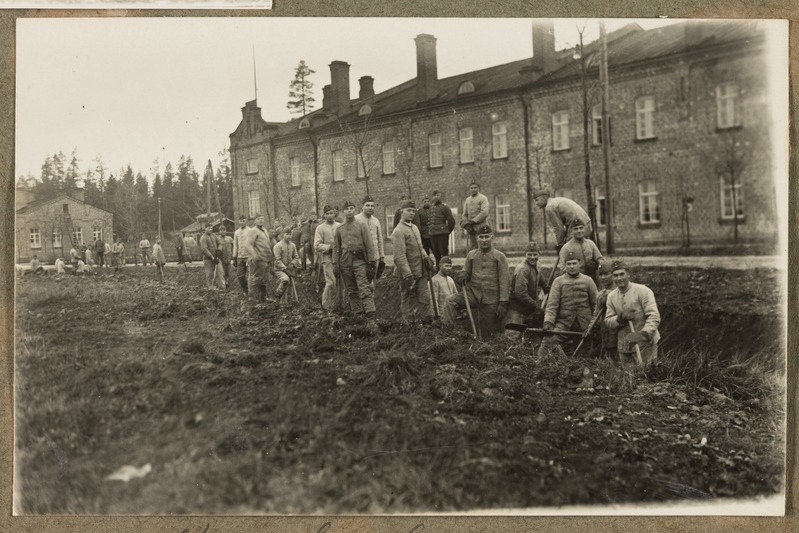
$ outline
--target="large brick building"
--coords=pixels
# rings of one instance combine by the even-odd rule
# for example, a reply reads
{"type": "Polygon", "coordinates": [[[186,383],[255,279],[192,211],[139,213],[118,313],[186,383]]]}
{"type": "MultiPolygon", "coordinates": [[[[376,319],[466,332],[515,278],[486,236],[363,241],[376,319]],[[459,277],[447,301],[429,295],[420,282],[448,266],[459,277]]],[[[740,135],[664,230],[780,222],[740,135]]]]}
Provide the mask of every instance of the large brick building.
{"type": "MultiPolygon", "coordinates": [[[[323,107],[304,117],[284,123],[266,122],[254,100],[242,107],[242,121],[231,137],[235,215],[261,213],[272,219],[320,210],[324,204],[340,205],[347,199],[357,202],[369,191],[378,201],[377,215],[388,221],[405,192],[417,200],[440,188],[448,204],[459,211],[470,182],[477,181],[491,203],[490,218],[501,250],[519,250],[531,237],[539,242],[551,241],[530,191],[544,185],[587,206],[583,142],[582,81],[585,73],[589,105],[589,159],[599,227],[604,229],[605,199],[599,104],[597,42],[586,45],[580,58],[570,51],[555,52],[551,22],[534,22],[532,58],[438,80],[434,36],[416,36],[417,77],[375,95],[372,77],[362,76],[357,99],[350,96],[349,65],[341,60],[330,63],[331,84],[323,88],[323,107]]],[[[775,195],[769,164],[768,94],[764,34],[756,22],[679,23],[646,32],[633,23],[609,35],[611,178],[617,247],[680,245],[686,241],[686,213],[692,243],[731,244],[736,232],[739,242],[772,243],[776,230],[775,195]]],[[[463,251],[465,240],[456,238],[456,251],[463,251]]]]}

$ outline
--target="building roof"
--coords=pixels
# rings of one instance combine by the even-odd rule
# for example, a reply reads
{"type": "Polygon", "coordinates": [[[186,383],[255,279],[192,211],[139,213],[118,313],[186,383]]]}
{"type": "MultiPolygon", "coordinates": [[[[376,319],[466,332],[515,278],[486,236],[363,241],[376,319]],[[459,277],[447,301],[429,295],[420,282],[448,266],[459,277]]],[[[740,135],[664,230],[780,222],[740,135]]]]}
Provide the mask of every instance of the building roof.
{"type": "Polygon", "coordinates": [[[22,215],[44,206],[48,204],[57,202],[67,198],[78,203],[106,213],[113,214],[109,211],[98,207],[76,198],[66,193],[62,192],[53,197],[36,200],[16,210],[16,215],[22,215]]]}
{"type": "MultiPolygon", "coordinates": [[[[531,58],[528,58],[444,78],[438,80],[439,95],[431,100],[419,103],[416,99],[416,77],[363,100],[351,100],[352,110],[338,119],[330,110],[318,109],[305,116],[282,123],[269,122],[269,126],[277,126],[277,137],[299,133],[299,122],[304,118],[309,118],[315,129],[338,121],[349,122],[358,117],[358,112],[363,104],[369,104],[372,108],[371,118],[385,117],[419,108],[446,104],[561,81],[579,75],[581,62],[573,57],[573,49],[555,51],[559,68],[534,80],[531,58]],[[458,88],[466,81],[473,83],[474,91],[463,95],[458,95],[458,88]]],[[[743,42],[756,36],[758,31],[758,21],[717,20],[713,21],[687,21],[645,31],[637,23],[631,23],[608,34],[608,65],[612,68],[653,60],[739,41],[743,42]]],[[[596,54],[599,49],[599,40],[584,45],[585,56],[596,54]]],[[[598,62],[594,59],[588,68],[596,68],[598,62]]]]}

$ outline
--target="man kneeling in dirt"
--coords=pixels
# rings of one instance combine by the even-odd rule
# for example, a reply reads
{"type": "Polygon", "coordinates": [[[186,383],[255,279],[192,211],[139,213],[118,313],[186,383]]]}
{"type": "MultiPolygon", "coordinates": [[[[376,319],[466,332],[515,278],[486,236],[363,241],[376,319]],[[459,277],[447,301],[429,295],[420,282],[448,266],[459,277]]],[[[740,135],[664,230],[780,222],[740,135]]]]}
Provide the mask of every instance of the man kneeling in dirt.
{"type": "Polygon", "coordinates": [[[647,365],[657,360],[657,344],[660,337],[658,329],[660,317],[653,291],[644,285],[630,282],[629,268],[623,261],[614,261],[611,266],[613,280],[617,287],[608,294],[605,323],[609,329],[617,331],[617,347],[622,364],[629,364],[636,360],[636,345],[640,348],[642,364],[647,365]]]}
{"type": "MultiPolygon", "coordinates": [[[[468,252],[462,276],[467,288],[465,292],[477,323],[478,334],[483,338],[499,333],[503,330],[503,324],[507,311],[510,289],[510,275],[506,256],[492,246],[493,233],[491,227],[484,223],[476,230],[478,249],[468,252]]],[[[465,308],[466,301],[462,292],[449,297],[442,312],[442,318],[445,323],[453,325],[459,309],[465,308]]]]}
{"type": "Polygon", "coordinates": [[[580,273],[580,262],[573,252],[566,257],[564,274],[555,278],[550,291],[545,310],[543,330],[556,332],[545,337],[539,349],[539,356],[545,356],[553,350],[560,355],[565,356],[562,345],[570,338],[565,335],[558,335],[557,331],[569,331],[582,332],[586,331],[590,323],[597,300],[597,289],[592,279],[584,274],[580,273]]]}
{"type": "Polygon", "coordinates": [[[529,242],[525,250],[525,259],[516,267],[511,279],[511,290],[507,323],[529,327],[540,327],[543,320],[543,313],[540,296],[548,291],[546,278],[541,276],[537,264],[540,254],[537,243],[529,242]]]}

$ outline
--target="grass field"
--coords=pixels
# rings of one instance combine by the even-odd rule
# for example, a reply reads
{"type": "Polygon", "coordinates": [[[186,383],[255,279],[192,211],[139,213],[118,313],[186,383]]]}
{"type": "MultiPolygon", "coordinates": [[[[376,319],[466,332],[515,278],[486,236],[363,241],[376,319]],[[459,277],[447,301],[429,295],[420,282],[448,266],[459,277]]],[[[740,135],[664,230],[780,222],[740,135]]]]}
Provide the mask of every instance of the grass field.
{"type": "Polygon", "coordinates": [[[152,268],[132,267],[117,275],[30,278],[18,281],[16,315],[15,508],[18,513],[98,514],[407,513],[543,506],[753,497],[774,494],[782,489],[784,368],[779,286],[775,271],[647,269],[633,275],[655,291],[663,319],[660,363],[643,374],[623,371],[615,363],[586,355],[576,359],[538,359],[532,346],[513,340],[476,341],[465,331],[449,331],[438,325],[414,328],[397,324],[398,296],[394,278],[377,282],[378,322],[372,326],[359,319],[322,314],[308,279],[298,283],[301,306],[251,306],[238,291],[206,292],[200,271],[167,270],[165,283],[156,282],[152,268]],[[566,386],[567,370],[583,367],[594,375],[594,389],[577,391],[566,386]],[[126,481],[105,479],[123,466],[149,466],[148,474],[126,481]]]}

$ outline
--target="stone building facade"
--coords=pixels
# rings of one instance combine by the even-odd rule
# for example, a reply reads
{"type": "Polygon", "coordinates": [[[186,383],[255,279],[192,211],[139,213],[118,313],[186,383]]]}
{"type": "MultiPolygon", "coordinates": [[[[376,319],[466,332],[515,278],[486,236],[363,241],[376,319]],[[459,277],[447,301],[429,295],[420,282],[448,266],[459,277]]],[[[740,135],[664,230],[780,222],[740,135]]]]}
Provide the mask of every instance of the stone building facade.
{"type": "MultiPolygon", "coordinates": [[[[417,77],[380,93],[374,93],[372,77],[362,76],[357,99],[350,96],[349,65],[341,60],[330,63],[331,84],[324,87],[323,107],[302,118],[283,123],[265,122],[255,101],[242,107],[242,121],[230,138],[234,180],[235,215],[260,213],[272,220],[320,211],[325,204],[339,205],[348,199],[358,204],[367,192],[377,200],[377,212],[387,229],[402,195],[408,194],[418,203],[435,189],[442,190],[445,202],[460,213],[470,182],[476,181],[491,203],[489,221],[495,229],[498,248],[509,251],[521,250],[529,239],[553,246],[541,213],[532,201],[532,188],[547,187],[586,206],[582,110],[582,60],[569,51],[556,52],[551,22],[535,21],[533,35],[536,57],[438,80],[434,36],[420,35],[416,37],[417,77]]],[[[689,235],[692,243],[727,244],[737,235],[739,242],[772,242],[775,232],[776,208],[769,161],[764,35],[755,22],[680,23],[647,32],[633,23],[609,35],[611,179],[616,247],[680,246],[689,235]]],[[[596,42],[583,48],[588,90],[591,179],[600,231],[604,229],[604,167],[595,106],[599,101],[596,42]]],[[[457,229],[453,242],[457,254],[465,250],[465,237],[457,229]]]]}
{"type": "Polygon", "coordinates": [[[57,257],[69,257],[71,246],[92,245],[98,238],[110,242],[113,238],[113,214],[83,202],[83,190],[74,190],[67,193],[62,193],[52,198],[33,202],[26,191],[17,190],[16,228],[16,262],[28,262],[35,253],[43,263],[53,263],[57,257]]]}

